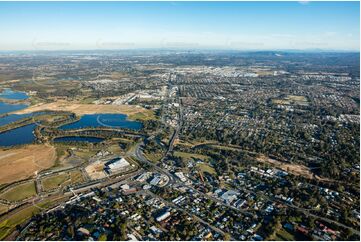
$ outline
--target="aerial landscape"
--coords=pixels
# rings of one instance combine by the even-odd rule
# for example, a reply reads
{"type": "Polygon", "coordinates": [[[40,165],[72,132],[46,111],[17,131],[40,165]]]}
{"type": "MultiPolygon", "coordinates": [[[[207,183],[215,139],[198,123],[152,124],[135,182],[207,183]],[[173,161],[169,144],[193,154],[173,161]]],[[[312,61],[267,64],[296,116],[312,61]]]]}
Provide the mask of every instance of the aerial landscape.
{"type": "Polygon", "coordinates": [[[0,28],[4,34],[0,41],[0,240],[31,240],[64,241],[71,240],[210,241],[316,240],[323,241],[360,241],[360,25],[359,2],[236,2],[171,2],[93,2],[37,2],[19,3],[0,2],[0,28]],[[293,29],[280,34],[270,33],[277,28],[293,29]],[[319,20],[311,20],[307,17],[319,13],[319,20]]]}

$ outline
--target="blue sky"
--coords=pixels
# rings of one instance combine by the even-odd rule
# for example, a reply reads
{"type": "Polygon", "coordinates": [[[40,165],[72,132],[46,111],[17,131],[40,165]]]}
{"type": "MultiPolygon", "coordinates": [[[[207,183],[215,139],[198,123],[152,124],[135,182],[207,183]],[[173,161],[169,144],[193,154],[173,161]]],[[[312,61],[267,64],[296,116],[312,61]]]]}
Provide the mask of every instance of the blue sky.
{"type": "Polygon", "coordinates": [[[359,50],[360,23],[359,2],[310,2],[306,3],[294,2],[0,2],[0,50],[86,49],[118,49],[141,48],[206,48],[247,50],[272,49],[314,49],[337,50],[359,50]]]}

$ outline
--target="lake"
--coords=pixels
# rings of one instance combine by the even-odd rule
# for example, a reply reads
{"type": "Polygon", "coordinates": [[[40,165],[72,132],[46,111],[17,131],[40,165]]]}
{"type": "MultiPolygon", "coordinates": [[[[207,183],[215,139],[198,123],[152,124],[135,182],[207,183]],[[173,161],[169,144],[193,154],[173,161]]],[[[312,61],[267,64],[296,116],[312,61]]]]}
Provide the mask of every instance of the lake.
{"type": "Polygon", "coordinates": [[[17,128],[1,133],[0,134],[0,146],[11,146],[16,145],[27,144],[31,143],[35,140],[35,136],[33,132],[36,126],[36,124],[31,124],[17,128]]]}
{"type": "Polygon", "coordinates": [[[93,114],[89,115],[84,115],[77,121],[73,123],[67,124],[60,127],[59,129],[63,130],[76,129],[86,128],[93,127],[100,127],[119,128],[123,128],[135,130],[138,130],[142,128],[142,123],[140,122],[127,120],[127,115],[121,114],[93,114]]]}
{"type": "Polygon", "coordinates": [[[23,104],[11,104],[3,102],[0,102],[0,115],[3,114],[10,112],[16,111],[19,110],[24,109],[29,105],[23,104]]]}
{"type": "Polygon", "coordinates": [[[9,88],[5,88],[1,93],[0,91],[0,98],[12,99],[13,100],[24,100],[28,98],[28,95],[24,92],[22,92],[14,91],[9,88]]]}
{"type": "Polygon", "coordinates": [[[92,137],[78,136],[66,136],[64,137],[59,137],[54,139],[53,141],[56,142],[83,142],[98,143],[104,140],[103,138],[92,137]]]}
{"type": "Polygon", "coordinates": [[[53,112],[51,111],[40,111],[36,112],[23,114],[10,114],[0,117],[0,126],[6,125],[13,122],[26,118],[31,117],[33,117],[44,114],[49,114],[53,112]]]}
{"type": "Polygon", "coordinates": [[[6,125],[8,124],[22,119],[25,118],[32,116],[32,114],[30,113],[26,114],[12,114],[1,117],[0,118],[0,126],[6,125]]]}
{"type": "MultiPolygon", "coordinates": [[[[15,100],[24,100],[28,98],[28,95],[24,92],[22,92],[14,91],[9,88],[5,88],[1,93],[0,91],[0,98],[10,99],[15,100]]],[[[23,109],[27,107],[29,105],[23,104],[12,104],[4,102],[0,102],[0,115],[6,113],[15,111],[23,109]]]]}

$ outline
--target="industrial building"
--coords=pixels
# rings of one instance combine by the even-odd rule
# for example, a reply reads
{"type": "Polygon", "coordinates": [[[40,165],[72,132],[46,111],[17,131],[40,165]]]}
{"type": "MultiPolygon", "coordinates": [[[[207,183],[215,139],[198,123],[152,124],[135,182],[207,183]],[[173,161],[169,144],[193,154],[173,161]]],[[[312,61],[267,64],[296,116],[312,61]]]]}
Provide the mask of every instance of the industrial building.
{"type": "Polygon", "coordinates": [[[130,164],[126,159],[122,158],[115,158],[117,159],[113,159],[106,163],[104,167],[105,172],[108,172],[106,173],[111,174],[115,172],[116,171],[122,170],[130,166],[130,164]]]}

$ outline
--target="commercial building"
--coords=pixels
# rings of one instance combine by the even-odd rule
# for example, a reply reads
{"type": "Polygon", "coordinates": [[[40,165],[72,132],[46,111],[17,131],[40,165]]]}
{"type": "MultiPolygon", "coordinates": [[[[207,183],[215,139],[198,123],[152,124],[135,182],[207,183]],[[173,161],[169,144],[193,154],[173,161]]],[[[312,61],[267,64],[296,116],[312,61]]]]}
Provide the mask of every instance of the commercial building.
{"type": "Polygon", "coordinates": [[[127,168],[130,164],[126,159],[122,158],[117,158],[110,161],[105,164],[104,169],[108,174],[114,173],[116,171],[122,170],[127,168]]]}

